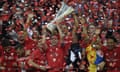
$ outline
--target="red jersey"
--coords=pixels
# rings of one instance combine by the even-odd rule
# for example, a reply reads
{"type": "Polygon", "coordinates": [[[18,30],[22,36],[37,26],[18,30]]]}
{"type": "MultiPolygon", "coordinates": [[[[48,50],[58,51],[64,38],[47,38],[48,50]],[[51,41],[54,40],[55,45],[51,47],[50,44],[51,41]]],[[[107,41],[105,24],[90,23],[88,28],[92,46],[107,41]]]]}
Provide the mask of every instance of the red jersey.
{"type": "MultiPolygon", "coordinates": [[[[37,41],[33,41],[32,39],[29,39],[25,41],[25,45],[24,50],[26,51],[30,51],[31,54],[35,49],[37,44],[37,41]]],[[[28,55],[27,54],[27,56],[28,56],[28,55]]]]}
{"type": "Polygon", "coordinates": [[[28,57],[19,57],[21,58],[17,58],[18,70],[18,72],[20,72],[25,69],[27,68],[26,63],[27,60],[28,62],[28,57]]]}
{"type": "MultiPolygon", "coordinates": [[[[46,59],[45,52],[42,52],[39,48],[35,48],[37,49],[33,51],[30,55],[28,60],[31,59],[37,64],[40,65],[45,66],[46,64],[46,59]]],[[[45,72],[39,69],[34,68],[36,69],[33,71],[38,72],[36,71],[41,72],[45,72]]],[[[29,67],[32,67],[32,65],[29,65],[29,67]]]]}
{"type": "Polygon", "coordinates": [[[2,46],[0,46],[0,64],[2,64],[4,57],[4,52],[2,46]]]}
{"type": "Polygon", "coordinates": [[[120,69],[120,56],[119,54],[120,50],[120,46],[119,48],[117,47],[112,50],[108,50],[107,47],[103,47],[104,57],[105,57],[106,65],[107,72],[120,72],[119,67],[120,69]]]}
{"type": "Polygon", "coordinates": [[[51,68],[48,72],[62,72],[61,68],[62,70],[64,63],[64,58],[63,49],[61,47],[60,42],[57,46],[53,46],[49,45],[48,46],[46,53],[47,60],[48,62],[48,66],[52,67],[51,68]]]}
{"type": "Polygon", "coordinates": [[[4,51],[4,60],[3,64],[5,68],[5,72],[13,72],[17,71],[17,60],[16,62],[17,58],[17,55],[14,49],[15,48],[10,48],[10,50],[8,52],[4,51]]]}

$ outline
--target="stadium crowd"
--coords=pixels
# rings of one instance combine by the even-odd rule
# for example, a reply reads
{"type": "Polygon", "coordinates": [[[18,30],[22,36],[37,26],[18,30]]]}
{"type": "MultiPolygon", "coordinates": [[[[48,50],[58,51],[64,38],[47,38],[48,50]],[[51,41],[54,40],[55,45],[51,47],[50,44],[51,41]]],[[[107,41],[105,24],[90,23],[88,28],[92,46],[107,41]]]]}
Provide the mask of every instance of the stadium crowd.
{"type": "Polygon", "coordinates": [[[120,72],[120,0],[65,0],[64,1],[68,6],[72,6],[75,10],[70,14],[64,17],[61,22],[56,20],[55,24],[55,28],[54,30],[50,30],[47,26],[55,17],[57,13],[61,7],[61,3],[63,0],[0,0],[0,72],[120,72]]]}

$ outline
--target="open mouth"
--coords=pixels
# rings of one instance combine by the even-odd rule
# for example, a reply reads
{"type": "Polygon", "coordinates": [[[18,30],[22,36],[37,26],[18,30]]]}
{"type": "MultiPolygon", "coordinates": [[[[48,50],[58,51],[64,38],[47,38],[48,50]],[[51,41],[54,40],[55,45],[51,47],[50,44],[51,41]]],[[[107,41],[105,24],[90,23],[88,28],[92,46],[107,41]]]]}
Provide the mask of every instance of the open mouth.
{"type": "Polygon", "coordinates": [[[25,40],[22,38],[18,40],[21,42],[23,42],[25,40]]]}

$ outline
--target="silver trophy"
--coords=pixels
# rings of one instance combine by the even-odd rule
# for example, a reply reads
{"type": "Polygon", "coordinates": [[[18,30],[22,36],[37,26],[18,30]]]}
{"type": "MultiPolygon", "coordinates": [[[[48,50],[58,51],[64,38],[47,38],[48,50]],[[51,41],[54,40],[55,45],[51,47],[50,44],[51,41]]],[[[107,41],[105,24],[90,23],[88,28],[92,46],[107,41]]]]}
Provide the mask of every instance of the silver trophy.
{"type": "Polygon", "coordinates": [[[70,5],[69,7],[66,3],[62,2],[62,6],[61,7],[57,13],[55,17],[51,22],[47,24],[47,28],[52,34],[53,32],[56,28],[55,22],[56,24],[56,22],[59,23],[64,19],[64,17],[68,15],[74,11],[74,10],[70,5]]]}

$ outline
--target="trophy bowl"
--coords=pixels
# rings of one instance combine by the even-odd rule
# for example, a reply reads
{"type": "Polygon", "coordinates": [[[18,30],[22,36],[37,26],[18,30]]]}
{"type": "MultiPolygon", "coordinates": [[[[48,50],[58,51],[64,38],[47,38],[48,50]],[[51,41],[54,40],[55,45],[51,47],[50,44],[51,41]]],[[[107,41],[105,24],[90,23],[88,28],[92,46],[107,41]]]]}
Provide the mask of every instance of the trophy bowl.
{"type": "Polygon", "coordinates": [[[48,31],[52,34],[54,33],[54,30],[55,32],[57,28],[55,24],[52,24],[51,23],[47,24],[47,27],[46,27],[48,31]]]}
{"type": "Polygon", "coordinates": [[[51,32],[49,33],[53,33],[52,34],[56,31],[57,31],[57,28],[55,24],[56,22],[59,23],[63,21],[64,17],[68,15],[74,11],[74,10],[70,5],[69,7],[66,3],[62,2],[62,6],[61,7],[57,13],[55,17],[51,22],[47,24],[47,30],[51,32]]]}

